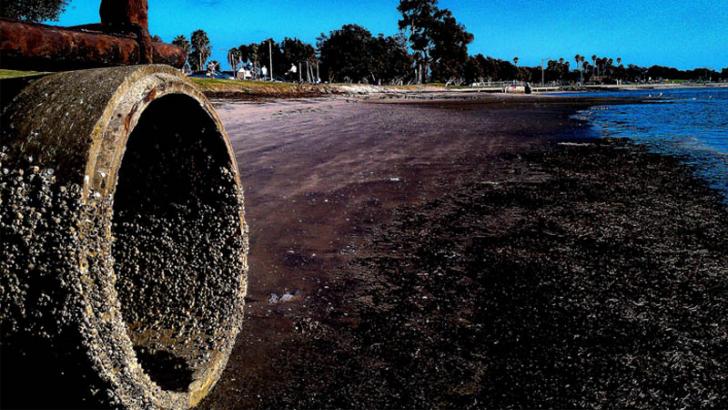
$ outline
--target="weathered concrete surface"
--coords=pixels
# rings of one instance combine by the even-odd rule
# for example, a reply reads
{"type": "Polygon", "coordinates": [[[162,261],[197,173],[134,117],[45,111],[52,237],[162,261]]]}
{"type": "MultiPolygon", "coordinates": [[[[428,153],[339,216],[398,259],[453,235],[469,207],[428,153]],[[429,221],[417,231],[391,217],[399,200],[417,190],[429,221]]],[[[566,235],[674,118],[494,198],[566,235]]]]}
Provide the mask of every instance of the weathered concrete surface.
{"type": "Polygon", "coordinates": [[[223,370],[242,321],[247,269],[247,228],[244,221],[242,195],[235,158],[222,125],[206,99],[175,70],[162,66],[140,66],[59,73],[32,82],[3,110],[0,161],[0,313],[2,359],[2,407],[56,407],[185,408],[193,406],[209,392],[223,370]],[[30,385],[43,394],[26,395],[30,385]]]}

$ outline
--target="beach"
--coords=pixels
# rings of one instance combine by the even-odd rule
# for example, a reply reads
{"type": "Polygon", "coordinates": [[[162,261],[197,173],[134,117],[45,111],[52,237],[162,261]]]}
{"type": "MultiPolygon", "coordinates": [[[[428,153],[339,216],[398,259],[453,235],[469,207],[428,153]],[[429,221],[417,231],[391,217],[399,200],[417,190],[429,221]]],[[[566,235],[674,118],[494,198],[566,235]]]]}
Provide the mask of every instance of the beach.
{"type": "Polygon", "coordinates": [[[246,218],[250,226],[250,272],[244,325],[222,378],[201,408],[349,408],[698,407],[719,408],[728,405],[728,212],[719,195],[675,158],[653,154],[627,140],[594,140],[587,123],[573,117],[579,109],[618,101],[538,97],[431,98],[423,99],[334,97],[260,102],[218,101],[215,105],[232,141],[245,191],[246,218]]]}
{"type": "Polygon", "coordinates": [[[728,0],[641,2],[484,2],[421,0],[293,3],[165,0],[1,0],[0,19],[0,408],[237,410],[242,409],[728,409],[728,47],[728,0]]]}

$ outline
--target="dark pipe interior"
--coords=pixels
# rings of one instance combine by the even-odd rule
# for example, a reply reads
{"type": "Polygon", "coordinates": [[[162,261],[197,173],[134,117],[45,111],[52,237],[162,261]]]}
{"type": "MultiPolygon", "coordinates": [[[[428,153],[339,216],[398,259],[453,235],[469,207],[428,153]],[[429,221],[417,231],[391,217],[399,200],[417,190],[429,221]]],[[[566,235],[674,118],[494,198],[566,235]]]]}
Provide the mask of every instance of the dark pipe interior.
{"type": "Polygon", "coordinates": [[[114,239],[113,251],[118,293],[123,315],[139,361],[152,380],[165,390],[186,391],[196,372],[205,366],[211,350],[218,348],[225,336],[227,321],[233,316],[241,266],[240,202],[224,141],[212,120],[196,101],[184,94],[161,97],[147,107],[129,138],[119,174],[114,201],[113,231],[114,239]]]}

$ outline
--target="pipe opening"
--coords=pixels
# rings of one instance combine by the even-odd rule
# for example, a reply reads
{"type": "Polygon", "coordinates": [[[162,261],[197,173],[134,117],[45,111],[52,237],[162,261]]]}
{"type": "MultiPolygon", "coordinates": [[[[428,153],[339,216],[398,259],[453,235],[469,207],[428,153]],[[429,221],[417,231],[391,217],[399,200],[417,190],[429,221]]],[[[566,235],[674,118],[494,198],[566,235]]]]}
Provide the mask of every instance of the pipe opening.
{"type": "Polygon", "coordinates": [[[235,321],[243,262],[241,256],[244,245],[240,216],[242,201],[224,139],[207,112],[193,99],[184,95],[169,95],[152,102],[142,114],[128,141],[119,171],[114,199],[112,227],[114,267],[117,278],[116,287],[123,317],[139,363],[150,378],[164,390],[186,392],[193,381],[205,377],[205,371],[223,350],[235,321]]]}

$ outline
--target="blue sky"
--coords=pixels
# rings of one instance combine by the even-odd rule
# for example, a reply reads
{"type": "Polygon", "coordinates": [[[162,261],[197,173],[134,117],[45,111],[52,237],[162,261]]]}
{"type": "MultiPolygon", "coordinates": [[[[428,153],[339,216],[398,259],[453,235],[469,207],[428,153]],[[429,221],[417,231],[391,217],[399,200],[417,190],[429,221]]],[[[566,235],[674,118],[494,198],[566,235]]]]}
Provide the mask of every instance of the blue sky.
{"type": "MultiPolygon", "coordinates": [[[[469,48],[471,54],[479,53],[509,60],[518,55],[521,65],[539,65],[541,58],[567,58],[570,62],[575,54],[622,57],[624,64],[652,65],[659,64],[681,68],[708,67],[717,69],[728,66],[728,0],[447,0],[440,0],[441,7],[449,8],[476,38],[469,48]]],[[[150,0],[150,31],[168,42],[177,34],[184,34],[188,37],[193,30],[200,28],[208,32],[213,45],[213,58],[224,62],[228,48],[272,37],[277,40],[292,36],[314,44],[317,36],[348,23],[361,24],[374,33],[393,34],[397,32],[397,0],[313,0],[301,1],[279,0],[258,1],[242,0],[150,0]]],[[[71,0],[57,25],[70,25],[97,22],[100,0],[71,0]]]]}

